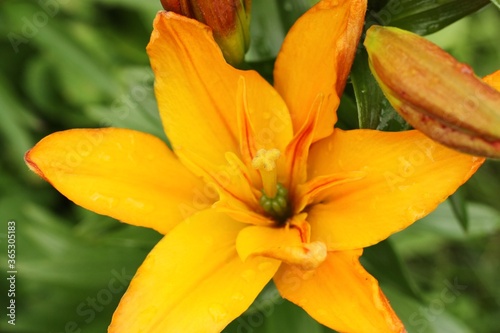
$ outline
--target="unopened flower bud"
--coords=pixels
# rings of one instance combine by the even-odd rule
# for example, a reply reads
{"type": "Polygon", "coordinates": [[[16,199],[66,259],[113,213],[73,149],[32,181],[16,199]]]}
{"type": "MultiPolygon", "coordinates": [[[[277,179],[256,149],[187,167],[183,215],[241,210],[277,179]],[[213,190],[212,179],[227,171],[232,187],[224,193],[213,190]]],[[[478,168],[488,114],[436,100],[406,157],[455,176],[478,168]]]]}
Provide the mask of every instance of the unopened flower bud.
{"type": "Polygon", "coordinates": [[[197,20],[207,25],[212,29],[215,39],[222,51],[227,62],[235,66],[243,62],[245,54],[249,46],[250,40],[249,30],[250,18],[251,0],[160,0],[165,10],[172,11],[177,13],[197,20]]]}
{"type": "Polygon", "coordinates": [[[439,47],[422,37],[410,32],[390,27],[372,26],[367,32],[364,44],[368,52],[371,70],[389,101],[399,114],[410,124],[434,140],[452,148],[468,153],[485,157],[500,158],[500,93],[475,75],[470,67],[459,62],[439,47]]]}

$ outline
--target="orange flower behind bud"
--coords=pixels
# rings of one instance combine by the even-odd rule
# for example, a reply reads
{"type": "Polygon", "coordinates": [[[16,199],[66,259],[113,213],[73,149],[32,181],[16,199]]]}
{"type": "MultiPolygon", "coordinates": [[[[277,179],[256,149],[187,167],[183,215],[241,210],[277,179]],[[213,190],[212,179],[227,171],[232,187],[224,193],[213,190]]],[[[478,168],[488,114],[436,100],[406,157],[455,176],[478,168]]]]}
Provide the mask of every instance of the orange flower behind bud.
{"type": "Polygon", "coordinates": [[[174,12],[197,20],[207,25],[212,29],[215,39],[222,51],[227,62],[232,65],[236,66],[243,62],[245,54],[249,46],[250,38],[249,31],[251,0],[160,0],[165,10],[174,12]]]}
{"type": "Polygon", "coordinates": [[[500,91],[500,70],[497,71],[484,77],[483,80],[485,82],[492,87],[499,91],[500,91]]]}
{"type": "Polygon", "coordinates": [[[389,101],[400,115],[413,126],[440,143],[463,152],[486,157],[500,158],[500,93],[475,75],[470,67],[459,62],[439,47],[422,37],[410,32],[390,27],[372,26],[367,32],[366,39],[364,44],[368,52],[371,70],[389,101]]]}

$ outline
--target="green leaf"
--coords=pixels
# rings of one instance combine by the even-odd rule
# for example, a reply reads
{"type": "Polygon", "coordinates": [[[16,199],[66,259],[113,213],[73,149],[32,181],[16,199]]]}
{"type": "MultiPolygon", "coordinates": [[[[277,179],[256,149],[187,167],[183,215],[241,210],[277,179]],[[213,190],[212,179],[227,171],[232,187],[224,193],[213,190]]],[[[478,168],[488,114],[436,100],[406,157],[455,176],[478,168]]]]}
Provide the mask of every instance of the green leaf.
{"type": "Polygon", "coordinates": [[[356,100],[358,116],[359,128],[375,129],[389,131],[399,131],[404,129],[408,129],[408,125],[398,114],[387,100],[371,72],[368,63],[368,54],[363,46],[359,50],[354,61],[350,76],[356,100]]]}
{"type": "Polygon", "coordinates": [[[404,258],[410,258],[420,254],[430,254],[436,252],[450,240],[457,241],[463,241],[485,236],[492,235],[500,230],[500,214],[494,209],[482,204],[471,203],[467,203],[467,208],[470,222],[468,231],[467,232],[458,224],[454,222],[455,218],[450,204],[447,200],[439,206],[434,212],[400,232],[391,236],[390,238],[399,254],[404,258]]]}
{"type": "Polygon", "coordinates": [[[150,67],[132,67],[130,68],[124,68],[117,74],[116,81],[120,83],[120,93],[116,93],[116,98],[112,99],[109,105],[96,104],[85,107],[86,114],[97,122],[103,127],[108,127],[108,126],[132,129],[152,134],[168,142],[162,126],[153,90],[153,83],[154,77],[150,67]]]}
{"type": "Polygon", "coordinates": [[[483,165],[465,185],[470,196],[473,200],[485,203],[495,208],[500,210],[500,207],[498,197],[498,190],[500,187],[500,179],[498,176],[500,173],[500,163],[497,161],[487,160],[483,165]]]}
{"type": "Polygon", "coordinates": [[[56,75],[60,81],[60,85],[62,92],[69,100],[82,105],[93,102],[100,101],[105,97],[114,96],[118,94],[119,89],[113,77],[111,69],[96,61],[85,49],[81,44],[76,44],[71,36],[64,33],[62,28],[56,28],[48,25],[38,33],[37,38],[33,41],[45,52],[50,54],[56,75]]]}
{"type": "Polygon", "coordinates": [[[304,310],[282,298],[271,281],[261,293],[252,306],[241,316],[228,325],[223,332],[228,333],[238,332],[245,333],[274,333],[279,332],[300,333],[304,332],[311,333],[327,333],[333,331],[323,326],[310,317],[304,310]]]}
{"type": "Polygon", "coordinates": [[[282,25],[285,31],[288,31],[299,17],[303,15],[313,4],[313,2],[318,2],[316,1],[283,1],[275,1],[281,18],[282,25]]]}
{"type": "MultiPolygon", "coordinates": [[[[42,207],[31,203],[23,203],[19,213],[10,215],[16,222],[17,265],[16,298],[16,332],[40,332],[40,326],[46,332],[63,332],[67,323],[73,320],[83,332],[91,331],[102,332],[110,322],[111,316],[128,284],[141,262],[155,243],[128,242],[124,234],[115,239],[120,230],[84,238],[79,236],[68,222],[42,207]],[[57,316],[52,315],[57,308],[57,316]]],[[[0,200],[1,211],[13,204],[13,197],[0,200]]],[[[0,278],[4,279],[6,261],[0,261],[0,278]]],[[[0,331],[9,333],[7,322],[3,320],[0,324],[0,331]]],[[[132,237],[140,237],[145,234],[140,231],[138,235],[128,234],[132,237]]],[[[1,306],[7,298],[1,297],[1,306]]],[[[2,229],[0,233],[0,240],[4,235],[2,229]]],[[[99,223],[100,217],[94,215],[99,220],[94,223],[99,223]]],[[[156,235],[157,240],[161,235],[156,235]]]]}
{"type": "Polygon", "coordinates": [[[4,79],[2,75],[0,78],[0,137],[5,145],[3,145],[3,152],[2,156],[14,166],[18,169],[24,170],[25,166],[22,157],[27,150],[31,147],[32,140],[28,130],[35,126],[36,122],[34,118],[24,106],[15,94],[11,84],[4,79]]]}
{"type": "Polygon", "coordinates": [[[140,11],[147,15],[151,16],[147,22],[152,22],[154,16],[158,11],[163,9],[159,1],[147,1],[123,0],[93,0],[92,2],[105,4],[111,7],[127,7],[133,10],[140,11]]]}
{"type": "Polygon", "coordinates": [[[359,128],[376,129],[380,122],[382,100],[385,98],[375,79],[371,73],[368,63],[368,55],[365,48],[360,48],[358,53],[356,56],[351,73],[351,79],[353,86],[357,104],[358,114],[359,128]]]}
{"type": "Polygon", "coordinates": [[[447,293],[443,296],[442,292],[437,297],[423,301],[418,301],[401,292],[396,288],[391,285],[385,285],[381,287],[390,301],[393,308],[407,329],[408,333],[440,333],[444,332],[463,333],[473,333],[473,331],[463,322],[458,318],[452,315],[449,311],[450,304],[456,301],[458,297],[453,293],[452,286],[450,288],[450,283],[444,283],[442,287],[447,293]]]}
{"type": "Polygon", "coordinates": [[[368,3],[368,12],[372,10],[378,11],[382,8],[387,4],[389,0],[369,0],[368,3]]]}
{"type": "Polygon", "coordinates": [[[500,8],[500,0],[491,0],[492,3],[499,8],[500,8]]]}
{"type": "Polygon", "coordinates": [[[252,4],[252,19],[250,27],[251,38],[250,47],[245,57],[245,60],[251,62],[257,62],[270,60],[275,58],[280,48],[286,33],[281,19],[276,1],[254,1],[252,4]]]}
{"type": "Polygon", "coordinates": [[[374,24],[382,25],[393,26],[414,32],[421,35],[426,35],[437,31],[470,14],[475,12],[490,3],[490,0],[479,0],[475,1],[465,0],[445,0],[441,1],[429,0],[390,0],[381,10],[377,11],[371,10],[367,15],[367,26],[374,24]]]}
{"type": "Polygon", "coordinates": [[[441,47],[451,54],[461,62],[468,64],[473,68],[476,75],[483,76],[491,73],[499,68],[498,63],[498,54],[500,54],[500,43],[490,42],[497,39],[500,28],[500,10],[496,7],[492,5],[486,7],[475,14],[466,17],[448,27],[430,35],[427,38],[441,47]],[[482,55],[479,58],[478,54],[482,55]]]}
{"type": "Polygon", "coordinates": [[[364,267],[378,279],[380,283],[389,284],[407,295],[416,299],[420,299],[421,295],[415,283],[411,278],[405,265],[402,261],[399,255],[395,250],[390,240],[385,240],[364,250],[363,255],[361,259],[364,267]]]}
{"type": "Polygon", "coordinates": [[[449,201],[451,205],[452,211],[454,215],[464,230],[464,232],[468,230],[469,221],[468,217],[467,206],[464,190],[463,188],[459,188],[453,195],[449,197],[449,201]]]}
{"type": "Polygon", "coordinates": [[[338,122],[334,125],[338,128],[346,130],[355,129],[359,128],[358,114],[357,107],[351,85],[347,85],[344,92],[341,97],[340,104],[337,110],[338,122]]]}

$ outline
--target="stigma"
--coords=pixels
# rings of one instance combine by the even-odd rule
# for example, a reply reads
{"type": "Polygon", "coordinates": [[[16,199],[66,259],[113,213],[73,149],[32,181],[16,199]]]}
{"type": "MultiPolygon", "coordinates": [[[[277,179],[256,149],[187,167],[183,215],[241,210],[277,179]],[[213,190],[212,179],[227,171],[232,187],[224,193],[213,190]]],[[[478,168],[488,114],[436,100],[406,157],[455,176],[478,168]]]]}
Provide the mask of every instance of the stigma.
{"type": "Polygon", "coordinates": [[[258,150],[255,156],[252,161],[252,166],[259,171],[262,181],[264,194],[269,198],[274,198],[277,193],[277,173],[276,162],[281,155],[278,149],[273,148],[269,150],[262,149],[258,150]]]}

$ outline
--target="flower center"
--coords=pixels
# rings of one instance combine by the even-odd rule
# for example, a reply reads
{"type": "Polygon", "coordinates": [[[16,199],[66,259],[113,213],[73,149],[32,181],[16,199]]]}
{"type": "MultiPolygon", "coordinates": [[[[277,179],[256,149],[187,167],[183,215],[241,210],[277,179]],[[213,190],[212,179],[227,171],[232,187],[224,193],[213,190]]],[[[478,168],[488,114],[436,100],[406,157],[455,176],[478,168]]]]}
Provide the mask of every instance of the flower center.
{"type": "Polygon", "coordinates": [[[263,183],[262,195],[260,199],[260,204],[263,208],[265,212],[275,219],[281,226],[287,219],[289,211],[288,202],[288,191],[282,184],[277,183],[277,173],[276,162],[280,156],[280,151],[277,149],[269,149],[271,150],[260,149],[252,161],[252,166],[259,171],[263,183]]]}

